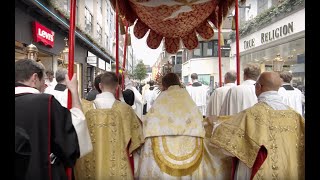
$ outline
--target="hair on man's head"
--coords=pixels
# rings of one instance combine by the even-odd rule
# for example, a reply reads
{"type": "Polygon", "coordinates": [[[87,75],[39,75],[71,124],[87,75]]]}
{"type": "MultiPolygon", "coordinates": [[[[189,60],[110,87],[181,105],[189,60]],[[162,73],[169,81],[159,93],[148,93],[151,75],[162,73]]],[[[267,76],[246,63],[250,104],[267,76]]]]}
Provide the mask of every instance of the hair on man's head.
{"type": "Polygon", "coordinates": [[[169,88],[170,86],[177,85],[181,86],[181,85],[178,75],[177,75],[174,73],[170,73],[166,74],[164,77],[163,75],[162,82],[162,86],[166,88],[169,88]]]}
{"type": "Polygon", "coordinates": [[[198,77],[197,73],[192,73],[191,75],[191,79],[196,80],[194,79],[198,79],[198,77]]]}
{"type": "Polygon", "coordinates": [[[104,73],[103,73],[101,77],[101,82],[99,82],[103,85],[108,87],[115,88],[118,86],[118,78],[116,74],[117,73],[111,72],[106,72],[104,73]]]}
{"type": "Polygon", "coordinates": [[[33,60],[29,59],[22,59],[15,62],[15,82],[21,82],[28,81],[34,73],[38,73],[37,74],[40,80],[41,79],[44,77],[44,73],[45,69],[44,66],[33,60]]]}
{"type": "Polygon", "coordinates": [[[65,76],[68,72],[68,70],[64,68],[60,68],[56,71],[55,75],[57,83],[60,83],[64,81],[65,80],[65,76]]]}
{"type": "Polygon", "coordinates": [[[291,73],[287,71],[284,71],[280,73],[280,78],[284,81],[282,82],[289,83],[290,83],[292,79],[293,76],[292,73],[291,73]]]}
{"type": "Polygon", "coordinates": [[[244,69],[244,75],[248,78],[253,80],[257,80],[258,78],[261,73],[260,65],[256,63],[249,63],[249,65],[248,63],[244,69]]]}
{"type": "Polygon", "coordinates": [[[99,87],[99,83],[101,82],[101,78],[103,74],[100,74],[96,76],[94,80],[94,86],[96,90],[100,93],[102,92],[100,88],[99,87]]]}

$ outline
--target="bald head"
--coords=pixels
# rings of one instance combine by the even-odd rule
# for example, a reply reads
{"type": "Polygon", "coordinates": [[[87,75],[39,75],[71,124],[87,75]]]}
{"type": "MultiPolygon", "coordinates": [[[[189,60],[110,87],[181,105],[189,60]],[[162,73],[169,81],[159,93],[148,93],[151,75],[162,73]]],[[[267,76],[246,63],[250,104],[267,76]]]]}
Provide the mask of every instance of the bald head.
{"type": "Polygon", "coordinates": [[[282,82],[280,77],[278,73],[274,72],[263,72],[259,77],[256,83],[256,95],[258,96],[262,93],[268,91],[278,91],[278,90],[280,87],[282,82]]]}

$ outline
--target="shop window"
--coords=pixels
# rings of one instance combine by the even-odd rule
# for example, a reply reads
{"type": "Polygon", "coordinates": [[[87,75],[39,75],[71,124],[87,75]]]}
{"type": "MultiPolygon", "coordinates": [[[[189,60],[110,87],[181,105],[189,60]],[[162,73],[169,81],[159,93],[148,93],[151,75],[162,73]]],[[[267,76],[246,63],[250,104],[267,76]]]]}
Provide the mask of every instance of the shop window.
{"type": "Polygon", "coordinates": [[[89,33],[93,32],[92,31],[92,20],[93,16],[92,15],[86,6],[85,11],[85,31],[89,33]]]}

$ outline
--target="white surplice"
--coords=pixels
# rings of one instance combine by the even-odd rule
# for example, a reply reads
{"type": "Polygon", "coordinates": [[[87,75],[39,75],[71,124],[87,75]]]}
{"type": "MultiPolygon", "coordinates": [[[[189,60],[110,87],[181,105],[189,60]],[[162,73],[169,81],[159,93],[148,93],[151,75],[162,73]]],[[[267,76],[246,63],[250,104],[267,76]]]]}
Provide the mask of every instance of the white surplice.
{"type": "Polygon", "coordinates": [[[60,103],[63,106],[67,108],[68,91],[67,87],[64,91],[55,90],[55,88],[54,90],[55,86],[50,86],[46,88],[44,92],[45,93],[53,95],[60,103]]]}
{"type": "Polygon", "coordinates": [[[207,115],[206,114],[206,110],[207,102],[209,100],[210,94],[210,90],[209,86],[203,85],[203,84],[200,86],[194,86],[190,85],[186,87],[186,89],[193,100],[196,104],[203,116],[207,115]]]}
{"type": "Polygon", "coordinates": [[[134,95],[134,106],[131,107],[133,107],[136,114],[140,119],[140,120],[142,119],[143,111],[143,107],[144,103],[143,98],[139,91],[134,87],[132,82],[127,76],[125,79],[125,89],[129,89],[133,91],[134,95]]]}
{"type": "Polygon", "coordinates": [[[221,109],[219,115],[232,115],[237,113],[252,106],[258,102],[257,97],[255,93],[255,88],[254,84],[257,82],[253,80],[246,80],[240,85],[230,88],[227,94],[221,107],[221,109]]]}
{"type": "Polygon", "coordinates": [[[151,107],[153,104],[157,96],[157,94],[156,90],[157,90],[153,85],[153,89],[151,90],[150,91],[150,87],[144,91],[143,99],[144,99],[147,105],[146,111],[148,112],[151,107]]]}
{"type": "MultiPolygon", "coordinates": [[[[287,90],[283,87],[280,87],[278,91],[279,95],[283,98],[283,102],[295,110],[300,114],[303,115],[302,110],[302,103],[303,101],[302,96],[303,96],[301,91],[299,89],[292,87],[295,89],[293,90],[287,90]]],[[[289,84],[282,84],[285,85],[291,85],[289,84]]]]}
{"type": "Polygon", "coordinates": [[[230,88],[236,86],[236,84],[234,83],[226,83],[225,86],[215,89],[211,96],[210,95],[208,106],[207,104],[206,115],[208,117],[214,115],[219,115],[221,107],[223,103],[227,93],[230,88]]]}

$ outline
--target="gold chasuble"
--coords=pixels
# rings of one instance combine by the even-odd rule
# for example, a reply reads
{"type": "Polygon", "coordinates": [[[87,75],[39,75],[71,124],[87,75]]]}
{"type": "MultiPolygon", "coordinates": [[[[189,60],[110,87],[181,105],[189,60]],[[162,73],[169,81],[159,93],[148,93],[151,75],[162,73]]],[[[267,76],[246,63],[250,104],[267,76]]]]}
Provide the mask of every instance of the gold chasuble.
{"type": "Polygon", "coordinates": [[[78,180],[102,180],[113,179],[115,180],[122,179],[126,180],[133,179],[132,171],[130,165],[128,154],[130,154],[139,147],[143,143],[142,128],[139,120],[131,107],[126,104],[116,100],[111,109],[93,109],[93,103],[82,99],[82,103],[84,114],[85,114],[91,137],[93,146],[93,151],[87,155],[81,158],[76,162],[75,173],[75,178],[78,180]],[[129,152],[126,151],[129,144],[129,152]]]}
{"type": "Polygon", "coordinates": [[[230,120],[225,120],[226,116],[224,116],[224,122],[217,126],[213,132],[210,142],[222,148],[235,156],[249,168],[253,168],[258,153],[261,146],[265,147],[267,151],[267,156],[261,167],[257,171],[253,179],[290,179],[294,180],[299,179],[304,179],[305,172],[304,169],[304,160],[305,156],[304,145],[305,122],[302,116],[294,110],[274,110],[266,104],[261,102],[233,116],[229,116],[230,120]]]}
{"type": "Polygon", "coordinates": [[[222,152],[215,153],[213,149],[208,150],[206,144],[209,144],[209,139],[205,139],[205,130],[203,124],[203,118],[198,108],[186,90],[177,86],[170,86],[167,90],[162,92],[158,97],[144,119],[143,125],[143,130],[145,139],[145,143],[141,149],[138,169],[138,173],[134,176],[139,180],[148,179],[192,179],[196,180],[201,179],[230,179],[231,173],[231,158],[226,156],[222,152]]]}

